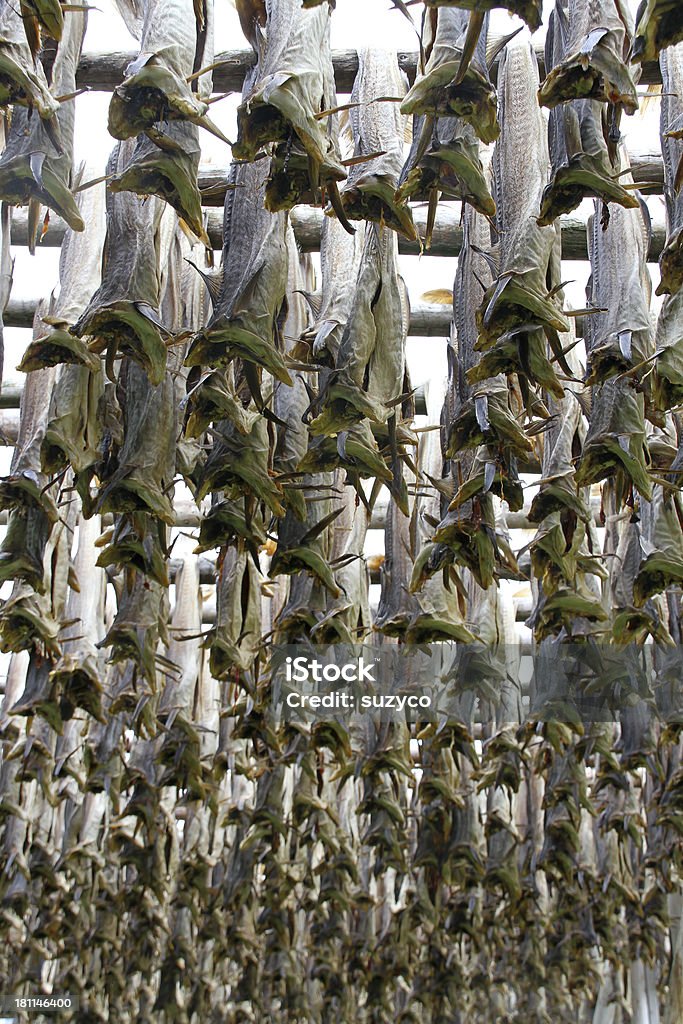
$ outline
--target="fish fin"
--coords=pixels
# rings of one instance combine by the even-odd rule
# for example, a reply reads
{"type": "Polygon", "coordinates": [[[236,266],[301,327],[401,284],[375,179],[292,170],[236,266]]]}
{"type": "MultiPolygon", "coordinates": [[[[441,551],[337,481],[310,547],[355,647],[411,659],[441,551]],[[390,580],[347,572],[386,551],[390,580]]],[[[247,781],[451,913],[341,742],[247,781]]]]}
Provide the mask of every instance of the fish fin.
{"type": "Polygon", "coordinates": [[[191,259],[185,257],[185,261],[199,273],[205,284],[211,300],[212,306],[214,310],[219,299],[222,282],[222,271],[218,271],[211,274],[201,270],[191,259]]]}
{"type": "Polygon", "coordinates": [[[347,217],[336,182],[332,181],[327,184],[327,193],[333,210],[342,227],[351,235],[355,235],[355,229],[350,223],[347,217]]]}

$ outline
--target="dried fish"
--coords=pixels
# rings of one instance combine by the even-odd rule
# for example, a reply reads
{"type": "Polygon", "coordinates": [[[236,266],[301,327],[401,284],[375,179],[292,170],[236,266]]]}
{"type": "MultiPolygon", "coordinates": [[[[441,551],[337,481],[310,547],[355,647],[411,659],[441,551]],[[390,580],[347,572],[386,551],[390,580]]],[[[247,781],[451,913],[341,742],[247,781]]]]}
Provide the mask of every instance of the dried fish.
{"type": "MultiPolygon", "coordinates": [[[[530,42],[513,40],[502,54],[499,69],[499,92],[503,129],[494,153],[493,166],[497,212],[496,228],[500,238],[500,256],[497,278],[487,290],[477,316],[479,335],[476,348],[485,352],[495,347],[503,334],[523,330],[516,343],[523,346],[525,337],[537,337],[541,328],[551,341],[556,338],[556,332],[566,332],[570,326],[562,312],[557,297],[548,291],[549,276],[559,282],[559,272],[550,273],[558,259],[559,236],[555,226],[538,227],[535,215],[547,175],[548,161],[545,124],[534,95],[539,69],[530,42]],[[510,175],[508,167],[519,167],[519,173],[510,175]]],[[[543,382],[547,387],[553,374],[545,372],[543,382]]]]}
{"type": "Polygon", "coordinates": [[[216,585],[217,589],[216,623],[205,639],[204,646],[210,650],[210,667],[212,675],[220,680],[236,669],[250,673],[261,647],[260,570],[252,555],[243,550],[241,546],[229,545],[222,553],[221,567],[216,585]]]}
{"type": "Polygon", "coordinates": [[[633,47],[633,60],[643,62],[657,60],[661,50],[683,41],[683,18],[675,0],[641,0],[638,10],[636,22],[636,32],[633,47]]]}
{"type": "Polygon", "coordinates": [[[81,708],[103,724],[101,667],[96,646],[101,638],[106,581],[105,574],[96,569],[97,550],[94,543],[101,530],[101,521],[97,515],[88,520],[80,518],[78,526],[78,547],[74,567],[78,589],[72,584],[67,600],[66,617],[70,625],[61,637],[62,654],[50,674],[51,685],[58,691],[62,719],[70,719],[76,708],[81,708]]]}
{"type": "MultiPolygon", "coordinates": [[[[607,125],[607,110],[598,99],[572,99],[551,108],[549,131],[552,178],[543,193],[538,224],[549,225],[560,215],[574,210],[583,199],[591,196],[629,208],[636,208],[639,200],[619,184],[614,141],[607,125]]],[[[580,0],[576,5],[567,0],[559,0],[550,18],[545,59],[549,74],[541,94],[542,102],[547,93],[550,102],[555,102],[550,87],[560,74],[566,60],[572,68],[572,45],[586,27],[584,19],[588,7],[580,0]]],[[[619,86],[628,94],[628,83],[619,86]]],[[[579,67],[583,57],[579,54],[579,67]]],[[[598,43],[592,53],[597,53],[598,43]]],[[[594,10],[600,12],[600,4],[594,10]]]]}
{"type": "Polygon", "coordinates": [[[336,642],[354,644],[361,642],[372,625],[368,592],[368,574],[365,556],[365,543],[369,521],[368,509],[359,502],[351,489],[343,486],[338,471],[334,481],[337,489],[342,491],[341,502],[343,510],[333,523],[330,556],[330,565],[333,569],[337,596],[328,588],[325,593],[324,613],[311,630],[311,638],[317,643],[325,644],[336,642]]]}
{"type": "Polygon", "coordinates": [[[108,126],[111,136],[121,140],[129,139],[152,128],[158,122],[178,120],[192,122],[222,136],[206,115],[211,88],[211,76],[208,72],[196,75],[213,61],[213,14],[211,0],[145,0],[140,55],[127,66],[125,79],[114,91],[109,109],[108,126]]]}
{"type": "MultiPolygon", "coordinates": [[[[41,119],[48,121],[53,119],[59,108],[59,103],[49,89],[42,63],[34,60],[27,38],[21,11],[12,3],[4,3],[0,15],[0,106],[5,108],[11,104],[23,105],[31,108],[35,107],[41,119]]],[[[52,125],[48,128],[58,140],[56,124],[52,120],[52,125]]]]}
{"type": "Polygon", "coordinates": [[[409,209],[397,202],[395,194],[403,163],[404,120],[397,103],[384,101],[385,97],[405,97],[406,82],[395,55],[382,50],[363,49],[358,52],[359,65],[351,96],[350,120],[354,144],[354,156],[349,177],[340,193],[344,213],[351,220],[370,220],[386,226],[412,240],[418,239],[409,209]]]}
{"type": "Polygon", "coordinates": [[[331,367],[336,365],[341,342],[354,302],[354,294],[365,237],[364,231],[358,231],[353,235],[349,235],[335,218],[325,218],[322,225],[320,254],[321,272],[321,283],[319,292],[306,296],[312,308],[313,323],[303,331],[302,340],[306,345],[308,358],[331,367]]]}
{"type": "MultiPolygon", "coordinates": [[[[435,192],[448,199],[458,199],[470,204],[479,212],[488,217],[495,217],[496,208],[485,177],[479,153],[479,145],[472,128],[461,119],[440,117],[435,120],[425,115],[415,115],[413,125],[413,142],[398,183],[397,198],[401,201],[433,200],[435,192]]],[[[426,248],[430,239],[425,239],[426,248]]]]}
{"type": "Polygon", "coordinates": [[[398,247],[395,233],[385,227],[369,224],[366,228],[353,301],[335,359],[334,370],[321,373],[320,393],[312,409],[316,414],[308,426],[312,435],[333,436],[366,418],[375,423],[385,423],[396,401],[405,391],[405,340],[408,328],[407,293],[402,279],[398,273],[398,247]]]}
{"type": "Polygon", "coordinates": [[[156,195],[172,206],[194,234],[208,247],[209,241],[205,230],[197,179],[200,157],[199,133],[196,125],[185,122],[171,122],[164,131],[148,129],[146,134],[138,136],[135,148],[126,166],[112,178],[109,186],[113,192],[129,191],[141,196],[156,195]]]}
{"type": "MultiPolygon", "coordinates": [[[[226,194],[224,217],[224,243],[220,287],[213,314],[207,326],[195,336],[188,354],[187,365],[225,366],[236,357],[266,371],[287,385],[293,383],[279,348],[279,325],[285,309],[287,273],[286,219],[284,214],[270,214],[264,207],[263,169],[257,164],[232,164],[229,181],[237,187],[226,194]]],[[[251,393],[259,400],[256,383],[251,393]]]]}
{"type": "Polygon", "coordinates": [[[679,433],[678,452],[670,467],[670,473],[664,477],[665,483],[655,485],[650,518],[652,535],[644,539],[648,542],[641,545],[645,557],[638,568],[633,584],[633,595],[635,606],[642,607],[654,595],[672,586],[680,586],[683,579],[683,507],[681,503],[680,474],[683,467],[683,442],[679,433]]]}
{"type": "MultiPolygon", "coordinates": [[[[158,242],[163,205],[155,199],[142,200],[127,193],[107,195],[107,226],[102,267],[102,283],[71,331],[78,337],[88,337],[90,350],[97,353],[107,350],[108,376],[113,379],[114,360],[119,352],[137,361],[155,387],[163,380],[166,363],[166,346],[162,336],[163,326],[159,318],[160,288],[160,269],[158,259],[158,242]]],[[[108,164],[107,173],[112,174],[125,167],[132,152],[132,143],[120,143],[113,152],[108,164]]]]}
{"type": "Polygon", "coordinates": [[[536,31],[541,26],[543,0],[428,0],[427,6],[439,8],[444,7],[455,7],[479,13],[486,12],[500,8],[508,10],[510,14],[516,15],[524,20],[532,31],[536,31]]]}
{"type": "Polygon", "coordinates": [[[324,188],[338,211],[338,183],[347,177],[341,162],[335,120],[326,121],[320,115],[336,107],[336,100],[329,37],[331,8],[327,3],[306,10],[298,0],[281,0],[262,6],[239,0],[238,9],[245,32],[257,52],[258,62],[255,70],[247,79],[238,113],[238,137],[232,156],[239,160],[254,160],[265,145],[276,144],[265,194],[265,207],[272,211],[290,209],[297,201],[320,203],[320,190],[324,188]]]}
{"type": "MultiPolygon", "coordinates": [[[[431,132],[435,118],[455,118],[470,125],[478,138],[485,143],[491,143],[498,137],[500,129],[497,118],[496,92],[490,80],[486,60],[486,42],[488,31],[488,13],[466,15],[459,5],[438,5],[437,10],[428,11],[424,18],[422,44],[427,60],[423,74],[418,74],[415,82],[401,104],[401,113],[428,116],[427,131],[431,132]],[[478,40],[471,60],[462,76],[462,66],[472,24],[477,18],[480,24],[478,40]]],[[[449,130],[436,121],[438,133],[449,130]]]]}
{"type": "Polygon", "coordinates": [[[656,294],[676,294],[683,286],[683,151],[680,139],[676,137],[675,126],[683,111],[681,96],[683,88],[683,42],[679,45],[663,50],[660,56],[662,75],[661,124],[662,150],[665,172],[665,193],[667,224],[667,241],[660,258],[661,280],[656,294]]]}
{"type": "MultiPolygon", "coordinates": [[[[64,219],[74,231],[83,231],[85,226],[77,204],[71,191],[73,176],[72,170],[75,114],[75,104],[68,101],[58,104],[55,100],[56,109],[54,121],[31,118],[29,109],[18,109],[14,113],[6,147],[0,159],[0,197],[11,205],[46,205],[64,219]]],[[[87,13],[84,7],[82,12],[72,11],[67,13],[63,38],[58,48],[52,71],[51,90],[56,96],[69,94],[75,91],[76,70],[80,56],[87,23],[87,13]]],[[[32,250],[36,237],[30,237],[29,242],[32,250]]]]}
{"type": "Polygon", "coordinates": [[[575,99],[591,99],[614,104],[629,113],[634,113],[638,106],[635,86],[626,63],[632,42],[633,30],[630,10],[624,0],[571,0],[569,8],[560,4],[555,9],[555,17],[562,25],[562,32],[566,40],[564,48],[567,55],[550,70],[539,91],[539,103],[551,108],[560,103],[575,99]]]}
{"type": "Polygon", "coordinates": [[[639,210],[614,209],[607,227],[600,223],[600,204],[596,201],[595,210],[588,223],[588,245],[591,264],[591,277],[587,290],[588,306],[596,308],[595,314],[588,317],[584,328],[588,365],[587,384],[599,383],[616,374],[637,367],[642,368],[632,376],[637,380],[649,370],[654,351],[650,315],[651,283],[647,263],[650,235],[650,218],[644,202],[639,210]],[[628,262],[622,261],[622,254],[629,252],[628,262]]]}

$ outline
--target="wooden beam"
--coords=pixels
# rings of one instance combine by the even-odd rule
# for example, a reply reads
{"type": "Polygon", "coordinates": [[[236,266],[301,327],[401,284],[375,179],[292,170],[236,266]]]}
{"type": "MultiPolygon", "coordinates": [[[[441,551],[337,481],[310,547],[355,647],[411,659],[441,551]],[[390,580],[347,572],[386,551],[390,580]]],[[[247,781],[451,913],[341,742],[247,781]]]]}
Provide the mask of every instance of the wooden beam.
{"type": "MultiPolygon", "coordinates": [[[[114,52],[110,53],[86,53],[81,56],[77,71],[77,85],[97,91],[110,92],[124,79],[126,66],[138,56],[135,52],[114,52]]],[[[255,55],[251,49],[238,49],[221,52],[215,59],[223,63],[213,71],[213,86],[216,93],[229,92],[241,92],[245,75],[255,62],[255,55]]],[[[333,50],[332,57],[337,92],[341,94],[350,93],[358,70],[357,50],[333,50]]],[[[398,51],[398,64],[407,75],[410,82],[416,77],[417,51],[398,51]]],[[[661,83],[661,73],[658,63],[644,64],[640,81],[641,85],[661,83]]],[[[544,65],[544,40],[540,38],[534,41],[542,78],[545,74],[544,65]]],[[[496,80],[498,57],[492,69],[492,78],[496,80]]]]}

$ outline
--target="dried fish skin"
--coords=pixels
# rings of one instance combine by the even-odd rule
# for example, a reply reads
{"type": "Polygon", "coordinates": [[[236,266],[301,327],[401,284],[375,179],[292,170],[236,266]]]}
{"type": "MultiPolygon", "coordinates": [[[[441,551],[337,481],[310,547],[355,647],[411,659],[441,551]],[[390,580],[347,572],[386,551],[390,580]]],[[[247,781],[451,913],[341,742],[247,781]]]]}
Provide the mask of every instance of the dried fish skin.
{"type": "Polygon", "coordinates": [[[169,586],[167,567],[168,551],[165,526],[159,521],[143,513],[130,516],[120,516],[112,529],[105,532],[96,542],[96,546],[103,549],[95,564],[97,567],[122,566],[148,576],[164,588],[169,586]]]}
{"type": "Polygon", "coordinates": [[[682,117],[683,71],[683,44],[666,49],[660,53],[660,65],[662,73],[661,122],[662,152],[665,175],[665,193],[667,229],[667,241],[660,258],[661,280],[656,293],[675,295],[683,286],[683,148],[681,142],[682,132],[675,129],[682,117]]]}
{"type": "MultiPolygon", "coordinates": [[[[128,663],[136,668],[149,685],[153,692],[156,688],[156,662],[158,641],[167,644],[168,597],[166,588],[142,574],[133,571],[130,582],[125,583],[116,616],[111,626],[97,647],[109,649],[111,665],[128,663]]],[[[129,693],[128,684],[124,678],[122,687],[115,696],[110,711],[114,714],[132,700],[133,708],[137,705],[140,694],[133,691],[129,693]]]]}
{"type": "MultiPolygon", "coordinates": [[[[99,354],[106,349],[108,363],[111,368],[118,352],[131,357],[145,370],[152,386],[157,386],[163,381],[166,364],[166,351],[159,314],[160,293],[159,236],[163,204],[155,199],[142,200],[129,193],[107,193],[107,231],[104,247],[101,284],[85,310],[71,330],[78,337],[88,337],[90,350],[99,354]]],[[[108,164],[107,173],[113,174],[124,169],[129,161],[133,147],[133,143],[121,143],[115,149],[108,164]]]]}
{"type": "Polygon", "coordinates": [[[539,90],[539,103],[550,108],[570,100],[590,99],[618,105],[631,115],[638,107],[636,89],[627,64],[633,33],[633,27],[628,5],[621,0],[561,0],[555,5],[554,16],[560,24],[566,56],[551,69],[539,90]]]}
{"type": "Polygon", "coordinates": [[[174,383],[169,373],[157,387],[152,387],[145,371],[131,359],[123,361],[119,381],[123,422],[123,442],[113,455],[111,468],[104,474],[97,498],[97,511],[121,513],[146,512],[170,525],[174,523],[172,497],[175,474],[175,438],[177,434],[174,383]]]}
{"type": "Polygon", "coordinates": [[[68,331],[84,310],[100,283],[102,253],[105,231],[104,202],[105,192],[104,182],[78,192],[77,201],[81,218],[86,226],[83,232],[67,230],[60,250],[59,271],[60,286],[58,296],[51,299],[49,313],[36,323],[37,336],[27,347],[17,369],[27,372],[62,363],[80,364],[93,372],[100,371],[101,361],[81,340],[68,331]]]}
{"type": "Polygon", "coordinates": [[[472,128],[460,118],[437,118],[435,122],[425,115],[415,115],[413,125],[413,140],[410,152],[402,171],[396,195],[399,201],[429,200],[434,189],[447,199],[460,199],[485,216],[494,218],[496,210],[495,203],[490,193],[479,154],[479,145],[472,128]]]}
{"type": "Polygon", "coordinates": [[[86,473],[100,461],[103,427],[100,418],[100,411],[104,393],[103,373],[99,364],[94,372],[86,366],[68,364],[60,368],[51,396],[45,432],[40,445],[40,461],[44,474],[55,475],[70,465],[77,478],[86,473]]]}
{"type": "Polygon", "coordinates": [[[39,509],[25,508],[20,507],[9,512],[7,531],[0,547],[0,581],[4,582],[11,579],[21,580],[30,585],[39,595],[45,592],[43,559],[51,527],[48,517],[39,509]]]}
{"type": "Polygon", "coordinates": [[[250,673],[261,646],[261,576],[253,557],[238,547],[230,545],[223,551],[220,571],[216,586],[217,594],[216,624],[207,636],[203,646],[210,651],[210,669],[213,676],[218,679],[226,678],[235,669],[250,673]]]}
{"type": "Polygon", "coordinates": [[[533,33],[542,25],[542,0],[426,0],[426,7],[445,8],[454,7],[479,13],[492,11],[498,8],[502,8],[519,17],[526,22],[533,33]]]}
{"type": "Polygon", "coordinates": [[[386,226],[411,240],[418,240],[410,211],[397,202],[395,195],[403,163],[404,118],[396,103],[379,101],[383,97],[404,97],[406,92],[406,80],[398,65],[396,54],[374,49],[358,50],[358,71],[351,95],[350,119],[354,143],[353,162],[349,176],[340,193],[344,213],[350,220],[370,220],[386,226]]]}
{"type": "Polygon", "coordinates": [[[14,104],[35,108],[43,120],[53,119],[60,105],[49,89],[44,70],[41,61],[34,61],[26,36],[22,15],[14,4],[5,3],[0,12],[0,107],[5,108],[14,104]]]}
{"type": "Polygon", "coordinates": [[[663,474],[667,485],[659,484],[655,487],[652,507],[650,512],[651,534],[642,545],[646,557],[642,560],[633,584],[633,595],[635,606],[641,609],[652,596],[670,587],[680,587],[683,580],[683,505],[680,486],[680,474],[683,467],[683,443],[679,435],[679,447],[668,474],[663,474]]]}
{"type": "Polygon", "coordinates": [[[48,480],[42,470],[40,458],[40,450],[47,422],[49,396],[55,382],[55,369],[49,368],[28,374],[21,400],[19,435],[13,453],[9,476],[0,479],[0,507],[5,509],[24,507],[34,510],[45,516],[52,525],[58,517],[54,501],[48,488],[48,480]]]}
{"type": "MultiPolygon", "coordinates": [[[[0,159],[0,198],[12,205],[26,205],[33,200],[44,204],[61,216],[74,231],[83,231],[85,226],[77,203],[71,191],[75,110],[73,102],[59,103],[55,116],[56,128],[52,122],[30,117],[30,110],[20,109],[15,111],[6,147],[0,159]]],[[[58,95],[66,95],[75,92],[76,70],[80,57],[87,21],[87,14],[84,8],[82,12],[68,12],[63,38],[58,48],[52,72],[51,89],[58,95]]]]}
{"type": "Polygon", "coordinates": [[[197,178],[200,158],[199,133],[196,125],[185,122],[170,122],[163,132],[156,130],[138,136],[134,152],[125,168],[114,176],[108,185],[113,192],[129,191],[141,196],[155,195],[173,207],[197,238],[208,244],[208,237],[205,230],[197,178]]]}
{"type": "Polygon", "coordinates": [[[321,376],[320,393],[314,407],[317,413],[308,425],[311,435],[335,435],[366,418],[377,424],[386,422],[395,400],[400,396],[405,372],[405,340],[407,333],[407,297],[404,283],[398,273],[398,244],[396,234],[385,227],[369,224],[366,229],[353,302],[337,353],[335,369],[321,376]]]}
{"type": "Polygon", "coordinates": [[[587,317],[585,332],[587,359],[587,384],[601,383],[610,377],[641,365],[642,370],[637,379],[648,371],[654,348],[650,318],[651,282],[647,264],[650,236],[650,222],[646,206],[637,210],[613,209],[607,227],[600,224],[601,204],[596,201],[594,214],[589,218],[587,234],[591,272],[587,293],[588,306],[601,310],[587,317]]]}
{"type": "MultiPolygon", "coordinates": [[[[343,511],[333,524],[330,560],[338,593],[336,597],[326,589],[324,614],[311,630],[311,640],[324,645],[332,643],[359,643],[372,626],[368,594],[368,575],[364,551],[369,519],[368,510],[359,502],[351,488],[343,486],[341,500],[343,511]]],[[[341,485],[340,473],[335,476],[335,482],[341,485]]]]}
{"type": "Polygon", "coordinates": [[[338,182],[346,178],[346,172],[340,161],[339,147],[334,131],[328,131],[325,120],[317,116],[336,105],[329,32],[332,7],[326,3],[309,10],[302,7],[299,0],[279,0],[259,8],[255,17],[248,4],[240,0],[238,7],[241,19],[250,21],[258,37],[257,43],[248,35],[259,57],[256,71],[245,83],[242,101],[237,113],[238,138],[233,150],[234,159],[253,161],[261,149],[271,143],[278,143],[266,196],[266,206],[272,211],[288,209],[310,191],[314,200],[320,187],[336,191],[338,182]]]}
{"type": "Polygon", "coordinates": [[[641,0],[637,16],[632,59],[639,62],[656,61],[662,50],[683,41],[683,17],[677,0],[641,0]]]}
{"type": "Polygon", "coordinates": [[[321,266],[321,285],[319,294],[307,297],[312,306],[313,323],[302,332],[302,341],[308,348],[308,359],[332,367],[336,365],[342,337],[354,303],[354,291],[364,245],[365,233],[363,228],[350,235],[336,218],[324,218],[321,230],[320,262],[321,266]]]}
{"type": "Polygon", "coordinates": [[[569,322],[562,312],[557,297],[549,294],[547,286],[548,271],[555,261],[559,243],[556,226],[540,227],[536,217],[548,171],[547,135],[544,120],[535,96],[538,80],[538,63],[530,43],[513,40],[501,55],[498,83],[502,121],[502,132],[494,152],[493,167],[497,213],[497,231],[501,234],[499,276],[487,290],[477,316],[479,335],[476,347],[479,352],[493,347],[502,335],[521,326],[542,327],[548,331],[565,332],[569,330],[569,322]],[[509,175],[508,167],[519,167],[521,173],[509,175]]]}
{"type": "Polygon", "coordinates": [[[224,212],[224,246],[220,289],[209,324],[193,338],[186,361],[186,366],[207,365],[215,367],[228,364],[237,357],[266,370],[284,384],[291,385],[292,380],[278,346],[279,338],[278,324],[285,307],[288,266],[285,214],[269,214],[264,205],[263,168],[257,163],[231,165],[230,184],[235,186],[227,191],[224,212]]]}
{"type": "Polygon", "coordinates": [[[458,74],[465,48],[468,27],[474,15],[468,16],[461,10],[448,6],[440,6],[439,10],[426,18],[423,46],[429,55],[423,75],[419,74],[401,104],[401,114],[462,119],[471,125],[477,137],[484,143],[492,143],[498,138],[500,130],[497,118],[496,92],[490,80],[486,62],[486,40],[488,29],[488,15],[484,15],[473,61],[469,65],[461,82],[457,82],[458,74]]]}
{"type": "Polygon", "coordinates": [[[648,501],[652,499],[652,489],[647,470],[649,459],[644,417],[644,397],[642,393],[638,393],[627,378],[610,378],[605,383],[594,387],[590,423],[575,477],[577,486],[582,487],[602,480],[618,470],[648,501]]]}
{"type": "MultiPolygon", "coordinates": [[[[609,134],[606,118],[606,107],[596,100],[569,100],[551,109],[549,124],[549,136],[552,171],[551,180],[543,192],[538,223],[543,226],[552,224],[560,215],[574,210],[584,198],[593,197],[634,210],[638,205],[638,198],[622,187],[618,179],[619,167],[613,164],[606,140],[609,134]]],[[[545,51],[546,68],[555,68],[567,55],[567,20],[557,6],[551,15],[545,51]]]]}
{"type": "Polygon", "coordinates": [[[676,293],[665,297],[659,316],[655,337],[655,347],[658,354],[653,375],[653,400],[659,409],[671,409],[683,403],[683,288],[676,293]]]}
{"type": "Polygon", "coordinates": [[[59,696],[61,718],[66,720],[72,717],[76,709],[80,708],[102,724],[106,722],[102,706],[102,673],[96,645],[101,636],[101,626],[104,616],[106,578],[104,573],[97,570],[95,542],[101,527],[100,518],[94,515],[90,520],[80,519],[78,527],[78,547],[74,567],[78,588],[71,587],[67,599],[66,616],[70,624],[61,636],[62,652],[59,660],[50,673],[51,684],[59,696]]]}
{"type": "Polygon", "coordinates": [[[140,54],[126,69],[124,81],[115,88],[109,108],[108,129],[113,137],[120,140],[130,139],[152,127],[155,123],[170,120],[185,120],[209,127],[206,121],[208,104],[198,80],[188,83],[187,79],[212,60],[212,32],[204,34],[203,30],[207,17],[212,21],[210,5],[201,0],[196,4],[191,0],[146,0],[140,54]],[[208,42],[211,52],[204,52],[208,42]]]}
{"type": "Polygon", "coordinates": [[[306,516],[303,522],[297,515],[295,510],[289,509],[279,523],[277,547],[271,561],[269,576],[273,578],[279,575],[293,575],[303,572],[311,574],[335,597],[341,596],[329,563],[330,549],[330,528],[341,511],[341,507],[333,508],[333,500],[330,491],[333,484],[333,475],[328,473],[305,478],[308,494],[304,493],[306,516]]]}
{"type": "Polygon", "coordinates": [[[263,502],[275,516],[283,516],[285,512],[282,489],[271,477],[270,466],[271,451],[267,420],[260,415],[248,435],[241,434],[230,422],[224,421],[215,425],[213,432],[214,440],[213,447],[198,477],[196,501],[201,501],[210,491],[224,491],[227,498],[233,500],[239,499],[246,493],[263,502]]]}

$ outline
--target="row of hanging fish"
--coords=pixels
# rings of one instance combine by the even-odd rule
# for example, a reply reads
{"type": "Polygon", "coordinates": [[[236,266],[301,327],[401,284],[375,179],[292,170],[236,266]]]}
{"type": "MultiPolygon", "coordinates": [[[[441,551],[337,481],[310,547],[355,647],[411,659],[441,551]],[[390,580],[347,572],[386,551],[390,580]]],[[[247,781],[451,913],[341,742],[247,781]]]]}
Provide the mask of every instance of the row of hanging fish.
{"type": "Polygon", "coordinates": [[[329,40],[332,4],[283,0],[237,6],[257,61],[245,81],[226,192],[221,267],[213,267],[197,183],[201,129],[221,135],[208,114],[214,58],[212,4],[146,0],[120,9],[141,50],[112,96],[108,125],[117,142],[106,169],[72,169],[75,74],[86,14],[72,9],[4,17],[0,87],[16,107],[0,171],[16,151],[28,170],[10,203],[29,201],[35,238],[42,203],[67,220],[58,291],[39,308],[21,367],[26,374],[17,444],[0,496],[8,528],[0,549],[0,578],[13,586],[0,608],[0,649],[11,657],[0,717],[0,970],[11,992],[68,991],[82,1002],[73,1019],[188,1021],[571,1021],[676,1023],[682,1012],[680,713],[663,727],[634,699],[620,721],[583,722],[559,712],[522,721],[516,614],[502,580],[529,581],[541,695],[553,710],[563,698],[551,668],[561,646],[580,644],[592,665],[641,697],[652,669],[679,703],[683,557],[680,395],[680,115],[681,17],[668,3],[647,3],[634,26],[619,0],[557,2],[550,21],[544,83],[527,36],[504,40],[492,85],[487,10],[502,6],[539,28],[540,2],[427,4],[421,31],[421,66],[410,90],[394,54],[362,49],[349,104],[336,98],[329,40]],[[277,645],[342,642],[384,647],[455,642],[452,715],[438,723],[361,719],[280,724],[271,707],[268,658],[277,645]],[[463,244],[454,284],[447,381],[428,394],[426,423],[417,419],[406,354],[410,312],[396,235],[417,239],[410,202],[428,202],[428,234],[441,198],[463,200],[463,244]],[[662,310],[654,325],[647,263],[650,223],[618,139],[619,117],[637,107],[634,67],[660,52],[667,242],[662,259],[662,310]],[[559,214],[595,197],[587,235],[591,274],[582,322],[585,357],[563,293],[559,214]],[[324,205],[319,279],[297,244],[288,212],[297,202],[324,205]],[[366,543],[383,495],[387,499],[377,598],[366,543]],[[527,512],[535,531],[520,552],[506,523],[505,509],[527,512]],[[32,55],[41,31],[59,41],[50,81],[32,55]],[[177,481],[194,497],[196,525],[179,529],[177,481]],[[536,458],[541,482],[528,507],[522,473],[536,458]],[[603,485],[597,517],[591,490],[603,485]]]}

